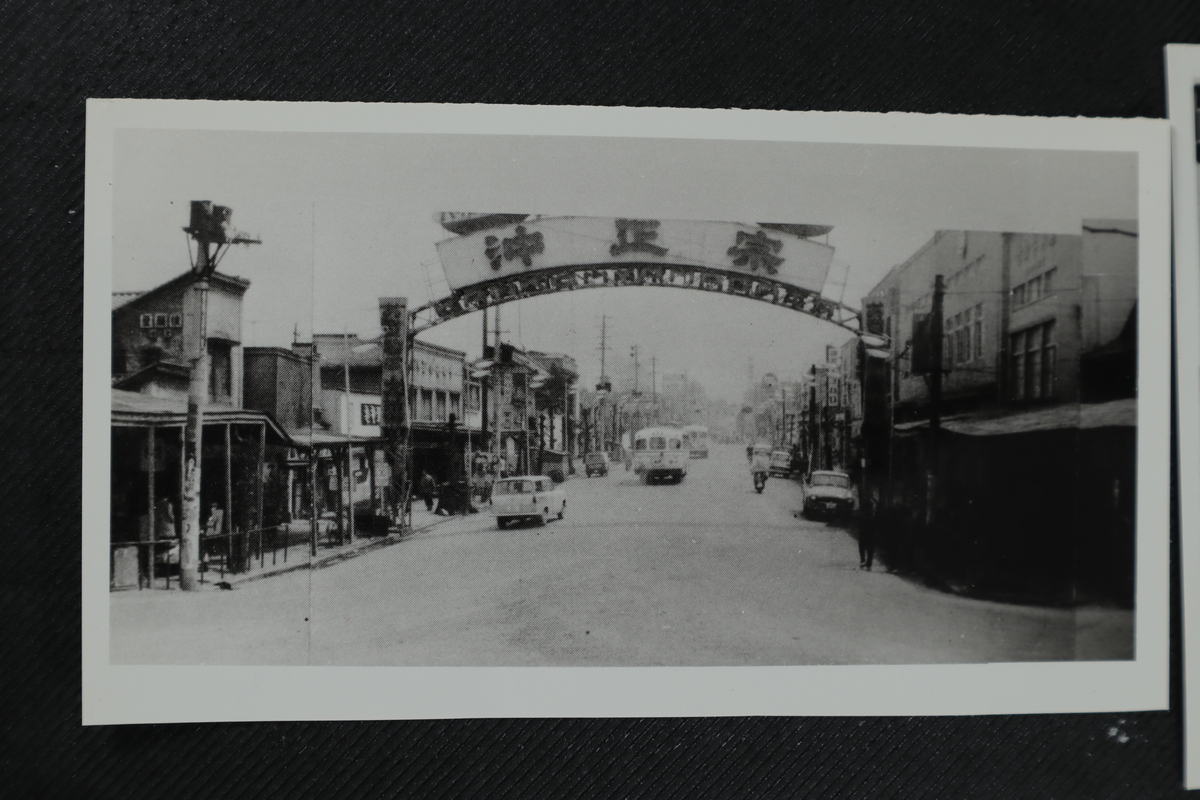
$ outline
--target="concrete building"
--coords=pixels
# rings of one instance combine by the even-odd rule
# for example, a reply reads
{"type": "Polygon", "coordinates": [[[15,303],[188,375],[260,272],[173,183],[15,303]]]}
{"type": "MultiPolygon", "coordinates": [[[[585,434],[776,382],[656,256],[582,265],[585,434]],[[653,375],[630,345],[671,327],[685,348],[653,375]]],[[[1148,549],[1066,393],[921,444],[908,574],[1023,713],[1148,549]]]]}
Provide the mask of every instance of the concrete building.
{"type": "Polygon", "coordinates": [[[892,338],[883,380],[871,384],[885,395],[866,399],[894,422],[883,443],[867,454],[869,486],[895,520],[891,563],[1008,595],[1059,601],[1090,595],[1121,603],[1132,602],[1133,500],[1135,492],[1136,388],[1137,224],[1127,220],[1082,220],[1078,234],[1034,234],[976,231],[940,231],[909,259],[891,270],[863,300],[864,311],[892,338]],[[930,428],[932,370],[930,333],[935,277],[943,276],[942,398],[937,431],[930,428]]]}

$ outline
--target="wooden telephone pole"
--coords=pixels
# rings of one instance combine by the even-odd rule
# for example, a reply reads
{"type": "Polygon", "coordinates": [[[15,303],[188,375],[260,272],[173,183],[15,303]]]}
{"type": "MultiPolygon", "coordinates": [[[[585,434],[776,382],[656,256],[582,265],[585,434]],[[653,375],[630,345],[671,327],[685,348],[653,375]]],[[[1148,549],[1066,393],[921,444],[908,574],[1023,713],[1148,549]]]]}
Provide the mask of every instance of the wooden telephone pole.
{"type": "Polygon", "coordinates": [[[208,399],[210,362],[207,339],[208,280],[231,244],[261,244],[260,240],[234,232],[230,225],[232,209],[222,206],[214,206],[211,201],[191,201],[190,225],[183,230],[196,241],[197,249],[192,269],[197,278],[192,287],[189,328],[193,335],[193,351],[190,355],[188,406],[184,442],[184,476],[180,557],[180,587],[186,591],[199,589],[202,437],[204,409],[208,399]]]}

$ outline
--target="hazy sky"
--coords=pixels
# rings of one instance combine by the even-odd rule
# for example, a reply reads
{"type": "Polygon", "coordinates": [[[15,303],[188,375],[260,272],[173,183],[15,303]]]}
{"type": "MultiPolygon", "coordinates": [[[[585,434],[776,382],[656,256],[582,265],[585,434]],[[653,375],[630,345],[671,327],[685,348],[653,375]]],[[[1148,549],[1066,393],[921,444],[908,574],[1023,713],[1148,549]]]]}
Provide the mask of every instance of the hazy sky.
{"type": "MultiPolygon", "coordinates": [[[[837,249],[824,294],[858,308],[860,299],[892,266],[903,261],[941,228],[1078,234],[1081,218],[1136,218],[1136,157],[1129,154],[932,147],[541,136],[286,133],[122,130],[116,136],[114,195],[114,290],[148,289],[188,269],[188,201],[201,199],[232,207],[234,227],[261,237],[263,245],[230,249],[219,270],[252,280],[245,299],[245,344],[288,346],[297,327],[302,341],[315,331],[378,335],[378,296],[407,296],[412,307],[448,294],[434,245],[450,235],[432,220],[438,211],[496,211],[567,215],[833,224],[828,243],[837,249]]],[[[565,293],[508,304],[501,310],[505,338],[528,348],[569,353],[578,360],[587,384],[599,376],[600,315],[608,315],[609,358],[627,363],[631,344],[638,343],[646,365],[656,355],[659,374],[687,372],[710,393],[739,403],[750,356],[757,371],[794,376],[849,336],[832,325],[755,301],[674,289],[618,288],[565,293]]],[[[479,355],[480,314],[473,314],[432,329],[423,338],[479,355]]]]}

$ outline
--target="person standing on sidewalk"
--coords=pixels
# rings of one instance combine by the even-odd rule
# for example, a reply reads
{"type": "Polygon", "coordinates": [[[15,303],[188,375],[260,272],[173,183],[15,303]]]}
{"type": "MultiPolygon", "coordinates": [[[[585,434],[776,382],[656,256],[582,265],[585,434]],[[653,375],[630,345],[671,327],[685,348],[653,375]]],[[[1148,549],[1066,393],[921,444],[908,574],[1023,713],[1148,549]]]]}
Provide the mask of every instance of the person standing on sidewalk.
{"type": "Polygon", "coordinates": [[[876,540],[876,535],[879,523],[878,514],[879,499],[877,490],[873,490],[866,500],[860,519],[858,534],[858,544],[860,559],[860,570],[871,571],[873,563],[876,540]]]}
{"type": "Polygon", "coordinates": [[[436,491],[436,483],[432,477],[427,471],[423,471],[418,486],[419,493],[426,506],[427,511],[433,511],[433,502],[436,491]]]}

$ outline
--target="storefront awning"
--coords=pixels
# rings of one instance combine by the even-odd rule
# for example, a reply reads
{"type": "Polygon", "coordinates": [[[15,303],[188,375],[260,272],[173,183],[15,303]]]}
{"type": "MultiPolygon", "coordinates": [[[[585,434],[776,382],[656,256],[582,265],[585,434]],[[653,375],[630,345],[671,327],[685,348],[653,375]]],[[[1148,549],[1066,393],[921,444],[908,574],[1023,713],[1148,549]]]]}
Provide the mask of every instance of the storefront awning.
{"type": "Polygon", "coordinates": [[[304,447],[312,446],[319,447],[335,447],[349,445],[356,445],[378,444],[384,441],[381,437],[367,437],[343,434],[331,431],[307,428],[291,429],[287,432],[297,446],[304,447]]]}
{"type": "MultiPolygon", "coordinates": [[[[959,415],[943,418],[941,426],[944,430],[956,434],[972,436],[992,436],[1067,429],[1091,429],[1115,427],[1135,427],[1137,422],[1136,399],[1129,398],[1104,403],[1068,404],[994,416],[972,415],[959,415]]],[[[898,434],[928,428],[928,420],[920,420],[894,426],[898,434]]]]}
{"type": "MultiPolygon", "coordinates": [[[[115,427],[142,427],[159,426],[166,427],[185,426],[187,418],[187,399],[159,397],[113,388],[111,402],[111,424],[115,427]]],[[[209,406],[204,409],[204,424],[265,424],[285,445],[296,446],[291,436],[265,412],[247,409],[235,409],[219,406],[209,406]]]]}

